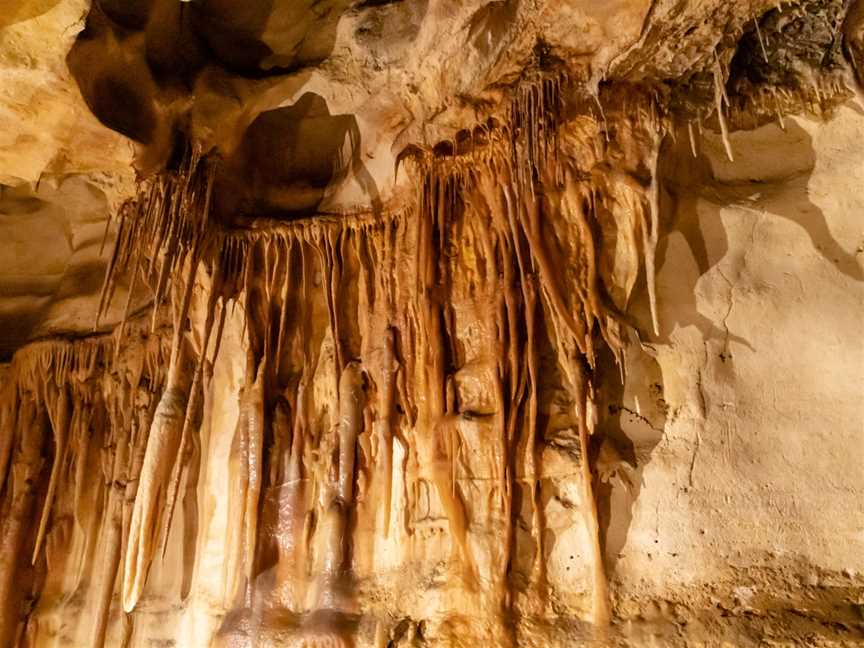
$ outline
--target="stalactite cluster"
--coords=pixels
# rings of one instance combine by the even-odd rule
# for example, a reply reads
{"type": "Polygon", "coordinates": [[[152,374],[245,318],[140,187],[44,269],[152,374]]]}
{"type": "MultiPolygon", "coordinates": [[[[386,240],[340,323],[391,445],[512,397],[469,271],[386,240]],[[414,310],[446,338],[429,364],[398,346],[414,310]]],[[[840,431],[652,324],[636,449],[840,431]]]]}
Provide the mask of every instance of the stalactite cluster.
{"type": "Polygon", "coordinates": [[[80,640],[102,646],[117,583],[122,577],[121,557],[128,532],[153,410],[165,383],[164,361],[168,352],[162,325],[152,335],[136,329],[128,334],[131,344],[116,353],[116,341],[111,335],[71,341],[48,341],[32,344],[15,355],[3,386],[0,431],[0,478],[3,482],[2,517],[2,565],[0,569],[0,600],[4,601],[0,637],[2,645],[17,645],[25,629],[29,635],[39,633],[38,623],[25,621],[37,601],[73,611],[88,605],[95,613],[91,636],[80,640]]]}
{"type": "MultiPolygon", "coordinates": [[[[30,348],[15,364],[4,402],[2,461],[4,546],[0,599],[8,601],[12,578],[21,578],[14,556],[31,555],[45,563],[31,589],[48,598],[55,560],[79,560],[82,580],[97,574],[86,595],[99,597],[93,645],[102,645],[111,609],[131,620],[146,591],[150,566],[165,557],[175,520],[182,520],[186,564],[194,564],[202,412],[229,309],[241,308],[246,368],[228,466],[228,522],[223,579],[226,616],[217,640],[227,645],[269,645],[287,637],[311,645],[346,645],[362,611],[357,588],[373,588],[383,541],[400,548],[403,566],[414,570],[441,528],[451,550],[443,568],[502,618],[523,603],[518,592],[555,589],[544,574],[548,551],[543,505],[557,488],[542,464],[549,445],[561,447],[577,466],[588,581],[582,616],[599,627],[609,623],[610,610],[593,485],[591,437],[597,420],[594,373],[603,348],[620,361],[626,306],[640,272],[646,277],[656,326],[653,285],[658,227],[656,163],[665,125],[654,95],[637,89],[585,111],[564,100],[565,79],[541,76],[520,85],[506,121],[475,128],[467,137],[415,155],[407,165],[416,189],[416,203],[391,213],[287,222],[252,220],[242,227],[217,223],[209,216],[215,164],[192,146],[177,169],[151,181],[124,207],[100,305],[104,311],[121,277],[146,284],[155,298],[151,326],[121,324],[114,337],[30,348]],[[199,277],[209,277],[200,322],[189,315],[199,277]],[[60,538],[81,538],[74,551],[51,555],[60,538]],[[46,492],[37,489],[39,471],[51,472],[46,492]],[[39,525],[29,529],[30,507],[40,507],[39,525]],[[96,542],[105,548],[103,565],[94,568],[96,542]],[[170,335],[160,333],[165,312],[170,313],[170,335]]],[[[37,629],[19,603],[6,606],[5,636],[37,629]]],[[[192,572],[183,576],[181,600],[193,590],[192,572]]],[[[377,614],[396,614],[395,593],[377,614]]],[[[502,624],[491,636],[506,644],[509,633],[502,624]]]]}

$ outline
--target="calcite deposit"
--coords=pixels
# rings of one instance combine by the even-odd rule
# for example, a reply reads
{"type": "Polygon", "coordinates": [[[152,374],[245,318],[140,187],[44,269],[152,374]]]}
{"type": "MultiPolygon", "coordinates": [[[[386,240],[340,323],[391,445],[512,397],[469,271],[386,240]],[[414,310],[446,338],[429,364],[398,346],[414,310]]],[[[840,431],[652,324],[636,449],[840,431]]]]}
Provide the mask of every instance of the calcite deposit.
{"type": "Polygon", "coordinates": [[[858,0],[607,0],[249,0],[20,0],[0,10],[0,615],[1,646],[307,646],[864,646],[864,193],[864,5],[858,0]]]}

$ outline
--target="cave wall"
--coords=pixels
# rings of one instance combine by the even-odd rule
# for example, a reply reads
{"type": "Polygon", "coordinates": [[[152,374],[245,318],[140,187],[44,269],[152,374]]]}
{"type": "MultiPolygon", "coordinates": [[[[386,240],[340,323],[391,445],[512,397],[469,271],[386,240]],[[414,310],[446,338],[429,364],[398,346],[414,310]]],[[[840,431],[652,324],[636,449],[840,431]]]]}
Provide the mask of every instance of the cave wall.
{"type": "Polygon", "coordinates": [[[864,236],[861,229],[864,111],[853,75],[860,74],[861,2],[811,0],[778,7],[766,2],[460,3],[443,2],[264,4],[203,3],[184,14],[170,2],[33,2],[0,21],[6,140],[0,143],[0,354],[0,566],[0,642],[29,646],[130,645],[568,646],[582,641],[618,645],[761,644],[852,645],[862,639],[862,496],[864,236]]]}
{"type": "MultiPolygon", "coordinates": [[[[679,184],[677,204],[670,200],[669,229],[657,276],[662,338],[653,346],[663,374],[664,397],[670,413],[662,440],[651,455],[626,544],[616,568],[624,592],[633,593],[634,614],[646,600],[666,600],[674,607],[697,600],[707,608],[734,609],[797,608],[803,598],[816,607],[835,597],[838,603],[861,588],[861,514],[856,502],[863,487],[859,465],[864,416],[860,401],[864,347],[861,339],[862,273],[861,193],[837,189],[837,183],[857,186],[864,172],[859,142],[862,125],[859,103],[849,103],[826,123],[804,118],[788,119],[785,132],[776,123],[731,136],[736,162],[730,164],[716,135],[705,138],[699,160],[714,179],[699,185],[679,184]]],[[[825,621],[843,618],[841,608],[814,615],[825,621]]]]}
{"type": "MultiPolygon", "coordinates": [[[[864,125],[856,103],[849,102],[827,121],[795,117],[730,137],[737,161],[729,163],[719,134],[707,130],[693,159],[688,138],[668,136],[660,153],[661,217],[664,234],[657,251],[658,334],[652,334],[648,290],[637,287],[632,310],[643,333],[623,344],[623,385],[610,358],[606,379],[596,378],[599,428],[612,440],[597,454],[598,496],[605,565],[621,640],[672,642],[683,626],[694,639],[740,641],[769,635],[852,637],[861,582],[858,448],[861,430],[862,343],[859,335],[862,291],[858,194],[835,190],[838,181],[855,183],[864,173],[856,141],[864,125]],[[800,611],[789,625],[789,610],[800,611]]],[[[578,456],[567,456],[567,414],[550,411],[539,460],[544,537],[543,590],[531,565],[531,514],[516,526],[525,580],[497,590],[502,524],[489,483],[495,470],[494,427],[483,421],[493,383],[482,363],[464,367],[459,409],[474,413],[459,424],[462,454],[456,469],[471,512],[470,540],[480,588],[464,570],[436,490],[406,458],[417,452],[410,430],[395,439],[391,530],[383,530],[377,467],[362,460],[352,568],[358,588],[334,608],[345,614],[359,646],[380,640],[454,645],[482,640],[533,645],[565,645],[592,632],[580,622],[591,611],[590,535],[584,532],[578,456]],[[521,621],[509,631],[500,595],[509,590],[521,621]]],[[[237,640],[249,631],[225,583],[231,534],[237,523],[231,505],[233,441],[248,380],[248,328],[242,300],[229,314],[203,403],[195,562],[184,557],[184,513],[178,511],[163,559],[156,558],[130,624],[124,623],[116,593],[106,640],[145,646],[156,640],[191,645],[237,640]],[[190,594],[177,606],[184,579],[190,594]]],[[[58,571],[55,594],[40,598],[27,629],[35,645],[82,645],[92,636],[93,592],[79,599],[71,582],[58,571]]],[[[309,432],[332,449],[339,385],[323,293],[319,292],[313,350],[317,358],[309,432]]],[[[349,297],[341,334],[349,347],[363,339],[362,304],[349,297]]],[[[190,312],[199,346],[211,278],[199,277],[190,312]]],[[[379,360],[385,335],[378,333],[362,343],[358,357],[379,360]]],[[[277,623],[286,641],[303,623],[291,614],[277,623]]],[[[99,534],[91,569],[96,583],[106,539],[99,534]]],[[[322,636],[344,634],[344,617],[315,630],[322,636]]],[[[323,526],[311,535],[309,551],[324,552],[323,526]]],[[[457,335],[464,345],[491,338],[470,329],[457,335]]],[[[369,451],[374,424],[365,423],[361,455],[369,451]]],[[[469,306],[469,329],[486,318],[469,306]]],[[[320,291],[326,275],[318,274],[313,291],[320,291]]],[[[311,576],[322,564],[310,557],[311,576]]]]}

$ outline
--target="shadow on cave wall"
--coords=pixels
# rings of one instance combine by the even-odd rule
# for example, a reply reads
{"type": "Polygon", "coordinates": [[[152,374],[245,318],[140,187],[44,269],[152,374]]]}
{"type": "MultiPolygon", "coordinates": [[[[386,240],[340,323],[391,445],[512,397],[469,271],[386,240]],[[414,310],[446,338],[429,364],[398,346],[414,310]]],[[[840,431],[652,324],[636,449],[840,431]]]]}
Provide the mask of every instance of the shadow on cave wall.
{"type": "MultiPolygon", "coordinates": [[[[10,361],[15,350],[27,342],[49,309],[50,301],[59,283],[34,276],[22,276],[13,269],[19,253],[14,237],[5,233],[0,239],[0,301],[4,306],[0,315],[0,362],[10,361]],[[26,300],[26,304],[19,307],[14,306],[17,300],[26,300]],[[13,270],[6,268],[4,262],[12,262],[13,270]]],[[[0,233],[4,225],[10,224],[14,227],[15,221],[29,219],[50,206],[47,202],[29,193],[26,187],[12,187],[0,184],[0,233]]]]}
{"type": "MultiPolygon", "coordinates": [[[[85,296],[97,297],[101,287],[105,271],[105,263],[100,261],[89,261],[70,265],[59,280],[39,280],[9,282],[0,274],[0,302],[12,304],[11,308],[0,313],[0,363],[11,361],[14,352],[40,336],[66,333],[62,328],[45,331],[46,320],[59,303],[85,296]],[[25,304],[15,309],[15,301],[24,299],[25,304]]],[[[0,244],[0,255],[4,252],[0,244]]],[[[128,287],[124,281],[123,288],[128,287]]]]}
{"type": "Polygon", "coordinates": [[[666,409],[662,372],[656,360],[644,352],[634,338],[625,350],[626,384],[621,380],[621,371],[610,351],[604,348],[597,362],[598,427],[592,438],[592,464],[597,472],[594,485],[598,511],[598,519],[606,573],[612,578],[619,558],[625,547],[633,515],[633,511],[642,489],[642,477],[655,449],[662,439],[666,420],[666,409]],[[635,408],[626,407],[625,391],[628,386],[631,398],[635,395],[635,408]]]}
{"type": "MultiPolygon", "coordinates": [[[[688,280],[686,287],[675,292],[675,308],[666,310],[661,320],[661,334],[652,340],[665,344],[671,344],[670,335],[677,328],[696,327],[705,339],[740,344],[753,349],[748,340],[725,330],[699,312],[695,294],[698,281],[726,257],[730,250],[729,238],[719,219],[708,227],[698,218],[697,207],[699,201],[704,200],[718,206],[748,204],[750,197],[758,192],[765,201],[781,194],[791,209],[775,212],[765,210],[763,218],[785,218],[803,229],[816,251],[842,274],[856,281],[864,281],[864,274],[854,254],[846,251],[832,235],[825,214],[809,197],[808,186],[816,158],[811,136],[798,124],[791,120],[786,124],[788,141],[802,143],[803,155],[795,170],[785,175],[729,181],[717,178],[706,155],[702,152],[694,160],[687,137],[666,138],[661,154],[659,171],[662,190],[663,237],[657,249],[657,267],[662,268],[668,259],[670,234],[678,231],[686,242],[697,267],[696,273],[680,275],[688,280]]],[[[665,419],[662,374],[654,359],[640,352],[637,344],[628,347],[637,357],[628,354],[627,381],[631,392],[638,392],[642,407],[635,411],[625,406],[625,387],[611,358],[601,357],[598,363],[601,420],[592,447],[595,466],[618,471],[607,479],[599,479],[596,488],[598,511],[607,570],[610,576],[626,543],[634,506],[640,494],[642,473],[662,436],[665,419]]],[[[733,362],[727,347],[721,356],[725,363],[733,362]]],[[[779,256],[776,263],[782,264],[785,257],[779,256]]]]}
{"type": "Polygon", "coordinates": [[[762,193],[762,199],[770,199],[772,188],[776,186],[793,209],[778,213],[764,212],[766,218],[785,218],[802,228],[810,239],[814,248],[841,273],[857,281],[864,281],[864,274],[853,253],[847,252],[831,234],[825,215],[809,196],[808,183],[816,158],[810,135],[797,123],[791,120],[785,125],[790,138],[802,142],[806,149],[806,170],[782,177],[755,178],[739,181],[726,181],[716,178],[708,158],[701,151],[696,159],[692,157],[686,137],[668,138],[664,142],[659,171],[661,182],[661,213],[664,219],[664,234],[657,248],[657,267],[662,268],[666,262],[670,234],[677,231],[683,236],[698,268],[686,290],[676,294],[676,309],[666,312],[657,341],[668,345],[673,329],[694,326],[699,329],[706,340],[719,339],[738,343],[752,348],[749,342],[741,337],[725,331],[699,312],[695,292],[698,280],[725,258],[729,250],[728,237],[721,224],[707,232],[698,218],[697,207],[700,200],[706,200],[719,206],[745,204],[754,193],[762,193]],[[708,236],[712,236],[710,248],[715,251],[709,253],[708,236]]]}
{"type": "MultiPolygon", "coordinates": [[[[864,281],[864,272],[853,254],[846,251],[832,236],[825,215],[810,199],[808,187],[816,156],[811,137],[802,126],[793,120],[788,120],[766,166],[772,168],[788,168],[786,173],[757,172],[756,177],[727,180],[715,177],[709,159],[700,151],[694,160],[686,130],[664,140],[659,167],[664,236],[659,242],[656,261],[659,269],[665,265],[671,233],[680,232],[699,270],[694,276],[676,275],[675,311],[666,311],[657,342],[668,344],[674,328],[697,327],[704,339],[738,343],[753,349],[748,341],[720,327],[699,312],[695,292],[698,281],[728,255],[729,245],[727,234],[720,219],[701,221],[696,210],[701,199],[719,208],[741,204],[747,209],[754,194],[762,194],[762,200],[770,200],[780,191],[790,208],[764,213],[765,218],[787,218],[806,232],[815,250],[843,274],[857,281],[864,281]],[[795,149],[791,167],[782,157],[784,143],[792,143],[795,149]]],[[[737,111],[759,111],[758,92],[785,90],[795,94],[844,67],[842,28],[849,4],[848,0],[805,0],[797,6],[769,9],[745,28],[730,64],[726,93],[737,111]]],[[[693,97],[696,88],[701,88],[701,102],[710,102],[714,84],[710,72],[701,72],[680,87],[693,97]]],[[[849,15],[853,25],[860,19],[854,10],[849,15]]],[[[727,348],[720,356],[724,361],[732,360],[727,348]]],[[[764,155],[755,141],[753,153],[764,155]]],[[[770,117],[762,116],[755,123],[766,123],[770,117]]]]}
{"type": "Polygon", "coordinates": [[[292,105],[261,113],[248,128],[237,151],[220,166],[214,194],[219,216],[224,220],[240,215],[256,215],[280,218],[296,218],[315,214],[329,187],[352,175],[369,199],[376,214],[382,208],[379,190],[361,157],[361,133],[355,116],[350,114],[331,114],[325,99],[316,93],[306,92],[292,105]]]}
{"type": "MultiPolygon", "coordinates": [[[[74,189],[62,184],[56,190],[44,185],[34,189],[25,184],[13,187],[0,184],[0,307],[0,362],[9,361],[15,350],[45,332],[46,319],[59,302],[97,296],[105,273],[105,259],[95,258],[93,251],[101,244],[101,234],[85,237],[81,232],[71,233],[72,225],[63,212],[68,204],[78,199],[74,189]],[[59,253],[63,262],[52,269],[44,264],[59,253]],[[30,240],[28,232],[34,233],[30,240]]],[[[107,209],[104,194],[87,185],[98,205],[95,209],[107,209]]],[[[53,332],[64,325],[55,321],[51,324],[53,332]]]]}

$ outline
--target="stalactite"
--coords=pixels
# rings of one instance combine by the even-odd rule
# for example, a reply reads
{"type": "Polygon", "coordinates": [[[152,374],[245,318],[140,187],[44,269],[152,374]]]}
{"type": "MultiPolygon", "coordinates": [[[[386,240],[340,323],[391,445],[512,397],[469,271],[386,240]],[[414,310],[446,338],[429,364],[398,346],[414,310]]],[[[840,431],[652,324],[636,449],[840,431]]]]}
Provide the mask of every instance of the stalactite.
{"type": "Polygon", "coordinates": [[[754,24],[764,61],[767,63],[769,62],[769,58],[767,52],[765,44],[761,31],[758,19],[754,19],[754,24]]]}
{"type": "Polygon", "coordinates": [[[112,426],[115,434],[113,450],[110,454],[110,461],[105,461],[103,466],[108,494],[105,517],[104,555],[101,574],[96,594],[97,600],[93,633],[92,645],[99,647],[104,646],[112,597],[115,589],[116,579],[121,559],[121,550],[123,515],[122,506],[126,488],[122,485],[124,470],[129,459],[129,430],[123,425],[112,426]]]}
{"type": "MultiPolygon", "coordinates": [[[[172,470],[166,497],[167,504],[165,508],[162,523],[163,534],[161,544],[163,557],[168,541],[180,482],[184,469],[187,465],[188,446],[192,443],[188,438],[193,434],[192,427],[192,420],[196,414],[198,407],[198,401],[209,342],[215,317],[216,302],[220,292],[219,282],[221,278],[218,264],[207,302],[203,341],[194,372],[183,422],[177,454],[172,470]]],[[[223,318],[219,331],[224,324],[223,318]]]]}
{"type": "Polygon", "coordinates": [[[584,393],[584,399],[580,399],[579,435],[584,496],[584,502],[586,525],[591,544],[592,556],[592,563],[591,568],[593,584],[592,613],[592,620],[595,625],[604,626],[609,624],[611,617],[611,613],[609,605],[608,584],[600,542],[599,523],[597,513],[597,507],[592,484],[593,478],[588,456],[589,449],[588,440],[593,431],[593,423],[590,412],[591,405],[590,398],[590,393],[587,389],[584,393]]]}
{"type": "Polygon", "coordinates": [[[247,385],[242,388],[239,399],[239,412],[229,457],[228,475],[229,479],[228,490],[228,519],[233,521],[226,541],[224,579],[225,603],[229,606],[239,591],[241,574],[245,572],[243,565],[244,552],[243,543],[245,536],[244,511],[248,495],[248,445],[250,409],[248,392],[252,390],[248,380],[247,385]]]}
{"type": "Polygon", "coordinates": [[[123,591],[123,608],[127,613],[133,610],[143,590],[159,536],[159,521],[165,495],[163,491],[168,482],[173,461],[177,459],[176,454],[186,406],[186,395],[176,376],[179,370],[175,367],[169,368],[169,380],[155,413],[149,435],[141,471],[140,480],[130,523],[129,538],[125,556],[123,591]]]}
{"type": "MultiPolygon", "coordinates": [[[[143,185],[136,200],[128,202],[121,208],[116,242],[107,269],[97,310],[96,325],[110,304],[119,277],[125,272],[131,272],[133,284],[141,274],[151,285],[154,295],[154,306],[150,331],[155,330],[158,309],[166,292],[170,275],[183,265],[184,260],[191,256],[197,262],[196,252],[210,231],[209,215],[216,164],[202,157],[200,148],[193,146],[186,149],[179,168],[176,172],[161,175],[143,185]]],[[[130,286],[130,294],[123,312],[127,314],[133,286],[130,286]]],[[[119,346],[124,324],[120,324],[119,346]]]]}
{"type": "Polygon", "coordinates": [[[340,411],[339,420],[339,455],[338,496],[347,507],[353,501],[354,489],[355,454],[357,441],[360,430],[360,413],[362,409],[362,376],[358,362],[349,362],[342,371],[339,384],[340,411]]]}
{"type": "Polygon", "coordinates": [[[146,452],[148,436],[145,431],[149,431],[151,422],[155,417],[156,409],[161,401],[153,397],[151,407],[147,410],[140,412],[139,416],[131,421],[132,447],[130,454],[129,467],[125,476],[126,480],[122,509],[122,550],[124,554],[124,559],[120,566],[123,576],[121,584],[125,582],[126,571],[125,556],[128,551],[131,523],[137,494],[146,452]]]}
{"type": "Polygon", "coordinates": [[[656,286],[655,254],[659,239],[659,222],[660,218],[658,164],[662,134],[658,132],[654,136],[651,150],[649,154],[648,163],[651,174],[650,184],[647,192],[648,210],[649,217],[647,226],[644,219],[640,221],[642,225],[643,245],[643,254],[647,278],[647,285],[652,322],[655,335],[659,335],[660,329],[657,307],[656,286]]]}
{"type": "Polygon", "coordinates": [[[445,403],[444,344],[440,318],[440,308],[432,296],[438,288],[437,261],[434,245],[433,224],[437,224],[439,241],[443,234],[447,193],[450,178],[445,175],[438,175],[433,171],[424,182],[425,205],[421,205],[416,227],[418,248],[415,274],[416,280],[417,309],[419,316],[419,348],[421,361],[417,366],[420,390],[425,396],[419,419],[418,451],[427,465],[447,516],[454,541],[465,567],[472,579],[475,571],[467,536],[468,523],[464,503],[451,487],[449,471],[441,464],[448,458],[440,453],[438,435],[446,433],[449,423],[445,403]]]}
{"type": "MultiPolygon", "coordinates": [[[[353,361],[346,364],[340,375],[339,385],[338,436],[338,456],[336,489],[328,492],[333,495],[326,507],[321,526],[317,532],[320,538],[321,562],[321,573],[316,584],[315,600],[316,610],[338,612],[346,606],[347,586],[345,576],[350,568],[348,562],[350,545],[346,534],[351,510],[354,505],[355,450],[361,424],[361,414],[364,406],[363,377],[359,363],[353,361]]],[[[339,636],[338,628],[326,628],[324,633],[312,622],[303,631],[309,645],[326,645],[339,636]]]]}
{"type": "Polygon", "coordinates": [[[730,162],[734,162],[734,157],[731,146],[728,129],[723,110],[723,104],[724,100],[728,104],[728,99],[725,94],[725,84],[723,71],[719,59],[715,57],[713,69],[714,82],[715,110],[721,130],[721,136],[727,156],[730,162]]]}
{"type": "Polygon", "coordinates": [[[248,448],[246,472],[248,476],[245,480],[248,484],[244,512],[242,519],[244,532],[244,558],[245,574],[247,578],[252,579],[255,563],[254,555],[258,528],[258,514],[263,465],[264,403],[264,381],[266,361],[262,361],[259,366],[256,377],[251,389],[249,405],[248,423],[248,448]]]}
{"type": "Polygon", "coordinates": [[[45,386],[46,391],[52,391],[50,398],[45,398],[54,438],[55,451],[48,488],[41,516],[31,562],[35,563],[44,538],[49,515],[57,486],[59,473],[65,463],[68,438],[69,410],[69,401],[66,386],[62,385],[58,388],[50,382],[45,386]]]}
{"type": "MultiPolygon", "coordinates": [[[[418,492],[438,496],[451,540],[453,565],[461,569],[468,589],[491,582],[503,615],[512,612],[511,569],[519,557],[518,528],[527,524],[534,550],[531,584],[546,589],[541,418],[544,381],[559,380],[572,400],[592,583],[591,621],[604,626],[610,616],[589,444],[594,427],[594,379],[604,343],[620,362],[622,317],[611,305],[600,269],[604,242],[596,230],[604,209],[631,210],[633,243],[646,279],[655,334],[659,329],[654,279],[660,217],[658,163],[664,124],[653,96],[635,93],[635,108],[598,87],[593,109],[577,129],[562,122],[565,77],[540,75],[517,88],[504,125],[486,125],[466,152],[454,140],[451,154],[421,153],[411,171],[419,189],[417,203],[399,213],[254,223],[236,229],[209,219],[214,166],[191,147],[178,168],[144,184],[137,202],[126,205],[116,219],[118,232],[98,310],[103,317],[123,272],[151,287],[156,298],[149,329],[170,309],[174,319],[166,364],[159,354],[141,355],[138,378],[81,399],[67,385],[85,375],[116,374],[139,323],[128,322],[132,286],[116,336],[70,355],[50,355],[54,382],[44,381],[45,368],[31,362],[17,373],[41,388],[54,435],[54,461],[33,557],[43,545],[64,456],[71,464],[71,506],[92,553],[98,534],[105,550],[95,586],[94,645],[105,643],[118,571],[123,612],[131,615],[142,595],[153,559],[167,557],[177,498],[183,496],[184,556],[190,561],[196,544],[200,402],[218,358],[229,305],[242,311],[243,345],[249,356],[228,463],[228,523],[223,578],[226,607],[254,610],[259,626],[269,603],[261,594],[265,518],[257,519],[274,492],[277,498],[275,582],[292,590],[281,599],[298,608],[339,609],[351,581],[354,517],[365,513],[363,495],[380,491],[384,536],[397,544],[415,530],[418,492]],[[489,500],[502,523],[492,566],[479,551],[471,482],[466,425],[474,424],[489,435],[489,500]],[[459,383],[467,337],[457,299],[470,304],[483,328],[482,379],[489,409],[476,416],[464,402],[459,383]],[[88,459],[99,445],[89,428],[110,406],[110,460],[105,468],[104,520],[87,509],[88,459]],[[201,330],[189,306],[203,271],[212,273],[201,330]],[[137,392],[142,374],[152,399],[131,414],[112,390],[137,392]],[[394,485],[394,436],[405,449],[404,484],[394,485]],[[551,344],[555,371],[546,376],[546,345],[551,344]],[[618,137],[639,154],[632,164],[618,137]],[[392,510],[401,486],[405,511],[392,510]],[[305,598],[306,578],[318,588],[305,598]],[[530,504],[518,506],[520,488],[530,504]],[[335,468],[335,484],[325,475],[335,468]]],[[[0,477],[16,440],[6,422],[30,414],[3,409],[0,477]]],[[[723,124],[722,71],[715,62],[717,116],[723,124]]],[[[182,575],[182,597],[196,587],[191,570],[182,575]]],[[[690,146],[696,156],[693,122],[689,123],[690,146]]],[[[94,566],[85,556],[79,563],[82,573],[94,566]]]]}
{"type": "Polygon", "coordinates": [[[301,473],[302,437],[292,434],[291,421],[283,400],[277,404],[274,416],[274,435],[283,440],[290,436],[290,446],[286,449],[280,448],[279,456],[284,460],[279,468],[281,472],[281,479],[274,479],[276,494],[276,518],[274,536],[277,551],[276,580],[281,586],[290,588],[292,602],[296,603],[304,599],[298,591],[303,580],[305,549],[301,536],[305,519],[305,484],[301,473]]]}
{"type": "Polygon", "coordinates": [[[389,536],[391,521],[391,515],[393,479],[393,416],[395,405],[395,376],[397,368],[394,352],[394,337],[392,329],[388,328],[385,333],[382,347],[381,366],[381,381],[378,406],[378,435],[381,446],[380,456],[382,464],[381,468],[384,478],[383,491],[384,529],[385,537],[389,536]]]}
{"type": "Polygon", "coordinates": [[[782,108],[778,105],[777,110],[777,114],[778,120],[782,130],[786,130],[785,120],[784,117],[782,108]]]}
{"type": "MultiPolygon", "coordinates": [[[[304,574],[307,551],[304,533],[306,516],[305,503],[305,476],[302,469],[303,462],[306,404],[306,390],[301,378],[301,383],[298,389],[286,483],[288,491],[283,503],[280,499],[278,528],[284,532],[278,534],[277,542],[279,547],[277,574],[283,578],[282,582],[302,583],[304,574]]],[[[298,593],[294,600],[303,599],[298,593]]]]}
{"type": "Polygon", "coordinates": [[[688,121],[688,132],[690,145],[692,154],[694,158],[697,158],[698,156],[694,133],[693,129],[693,125],[692,121],[688,121]]]}
{"type": "Polygon", "coordinates": [[[76,406],[73,415],[73,422],[74,438],[76,443],[75,448],[74,480],[73,485],[73,507],[76,523],[83,529],[83,516],[81,515],[83,494],[87,464],[86,458],[88,454],[90,439],[86,424],[89,417],[89,409],[86,403],[76,406]]]}
{"type": "MultiPolygon", "coordinates": [[[[0,491],[7,480],[7,474],[10,464],[17,426],[18,407],[3,407],[0,411],[0,491]]],[[[13,401],[17,400],[17,394],[15,394],[11,386],[7,386],[0,398],[5,402],[13,401]]]]}
{"type": "MultiPolygon", "coordinates": [[[[51,340],[34,343],[18,351],[13,358],[0,401],[5,434],[11,412],[19,411],[13,431],[27,429],[29,460],[19,453],[14,462],[14,473],[18,474],[38,456],[38,464],[43,464],[41,439],[42,429],[51,434],[50,468],[42,469],[40,480],[33,475],[27,478],[35,489],[42,478],[46,484],[40,508],[34,512],[32,529],[21,528],[21,533],[32,534],[33,544],[19,550],[30,552],[17,569],[19,574],[32,562],[36,574],[47,568],[51,572],[58,564],[58,552],[69,571],[72,591],[91,592],[95,610],[94,645],[102,644],[116,579],[120,537],[126,527],[119,517],[120,502],[112,491],[127,478],[124,458],[111,459],[117,452],[122,453],[132,413],[129,409],[145,375],[150,389],[161,388],[159,362],[151,362],[149,349],[160,349],[159,344],[141,344],[139,321],[129,325],[136,337],[136,345],[117,354],[113,338],[105,334],[74,340],[51,340]],[[60,531],[77,539],[71,546],[61,548],[54,534],[60,531]],[[99,564],[97,550],[100,539],[110,558],[103,569],[99,564]],[[100,455],[105,476],[104,484],[94,477],[93,471],[100,455]],[[131,381],[116,385],[111,382],[114,370],[131,381]]],[[[26,619],[19,624],[20,632],[36,633],[37,626],[26,619]]],[[[32,496],[16,499],[15,506],[34,506],[32,496]]],[[[3,597],[8,606],[16,597],[3,597]]]]}
{"type": "Polygon", "coordinates": [[[125,560],[123,591],[123,604],[125,612],[132,612],[143,590],[162,526],[168,521],[161,521],[168,498],[174,463],[183,461],[178,452],[189,405],[189,396],[182,363],[184,331],[197,269],[200,259],[199,251],[204,234],[200,233],[193,243],[189,261],[189,273],[183,289],[179,310],[175,320],[166,388],[155,413],[149,435],[139,486],[134,505],[125,560]]]}
{"type": "MultiPolygon", "coordinates": [[[[591,563],[594,574],[593,620],[601,626],[609,620],[607,588],[599,547],[599,529],[591,481],[593,477],[586,444],[591,425],[585,420],[592,408],[578,387],[587,381],[573,358],[582,356],[590,368],[595,361],[593,330],[597,324],[616,357],[620,356],[617,318],[602,306],[598,298],[597,251],[581,205],[585,199],[573,179],[562,170],[558,150],[549,150],[537,145],[537,133],[528,125],[554,123],[554,119],[538,117],[536,96],[526,92],[514,104],[513,113],[523,125],[510,158],[515,161],[511,183],[506,164],[496,163],[494,154],[483,161],[495,171],[481,170],[479,176],[489,173],[501,174],[502,195],[509,222],[505,256],[517,253],[523,304],[532,304],[531,282],[526,269],[529,261],[519,258],[522,244],[518,237],[524,236],[531,266],[536,266],[540,293],[549,310],[560,347],[559,357],[574,389],[574,401],[581,402],[577,414],[584,427],[581,436],[585,449],[581,456],[585,494],[584,512],[587,530],[593,546],[591,563]],[[579,301],[573,305],[559,284],[564,280],[550,257],[541,220],[542,208],[533,185],[545,177],[553,183],[567,184],[561,193],[566,197],[557,209],[566,209],[577,228],[582,266],[579,282],[574,287],[579,301]],[[553,167],[548,176],[544,170],[547,164],[553,167]]],[[[650,178],[645,187],[639,181],[632,185],[636,195],[644,197],[639,223],[655,330],[659,328],[653,284],[654,253],[659,233],[658,185],[656,168],[662,129],[656,108],[650,102],[646,117],[637,121],[637,128],[654,133],[648,154],[650,178]]],[[[433,166],[431,175],[423,176],[419,213],[415,272],[422,290],[424,273],[427,287],[435,281],[426,269],[436,263],[429,260],[429,229],[423,222],[436,223],[438,241],[444,239],[443,227],[446,217],[437,205],[454,202],[448,191],[448,176],[433,166]]],[[[507,349],[509,359],[498,372],[509,377],[509,402],[517,409],[528,383],[536,383],[536,371],[522,366],[513,357],[518,340],[513,326],[514,298],[506,289],[500,312],[507,332],[502,350],[507,349]]],[[[420,351],[434,354],[425,360],[426,382],[420,391],[432,397],[432,412],[437,394],[444,392],[443,383],[435,380],[435,353],[442,343],[433,304],[431,314],[420,318],[420,351]]],[[[459,538],[458,513],[448,509],[446,494],[438,489],[456,542],[459,538]]],[[[496,426],[508,432],[504,435],[505,443],[513,443],[516,418],[512,411],[506,420],[496,426]]],[[[536,395],[526,405],[532,419],[536,417],[536,395]]],[[[456,179],[454,192],[468,194],[470,190],[456,179]]],[[[429,313],[430,302],[421,303],[419,313],[429,313]]],[[[453,178],[461,178],[457,163],[453,163],[453,178]]],[[[490,188],[480,184],[481,195],[490,196],[490,188]]],[[[499,475],[514,472],[511,467],[501,466],[499,475]]],[[[435,435],[445,437],[449,434],[441,426],[435,435]]],[[[503,397],[497,397],[498,409],[505,406],[503,397]]],[[[512,283],[504,267],[505,286],[512,283]]],[[[596,203],[591,189],[589,206],[596,203]]]]}
{"type": "Polygon", "coordinates": [[[18,606],[25,591],[15,586],[16,567],[19,555],[26,550],[23,545],[34,497],[38,474],[42,468],[40,448],[43,431],[42,421],[35,403],[28,399],[22,404],[22,410],[19,414],[18,443],[7,486],[7,496],[11,498],[10,508],[4,519],[0,533],[0,600],[4,603],[0,618],[0,645],[14,645],[13,640],[21,620],[18,606]]]}

